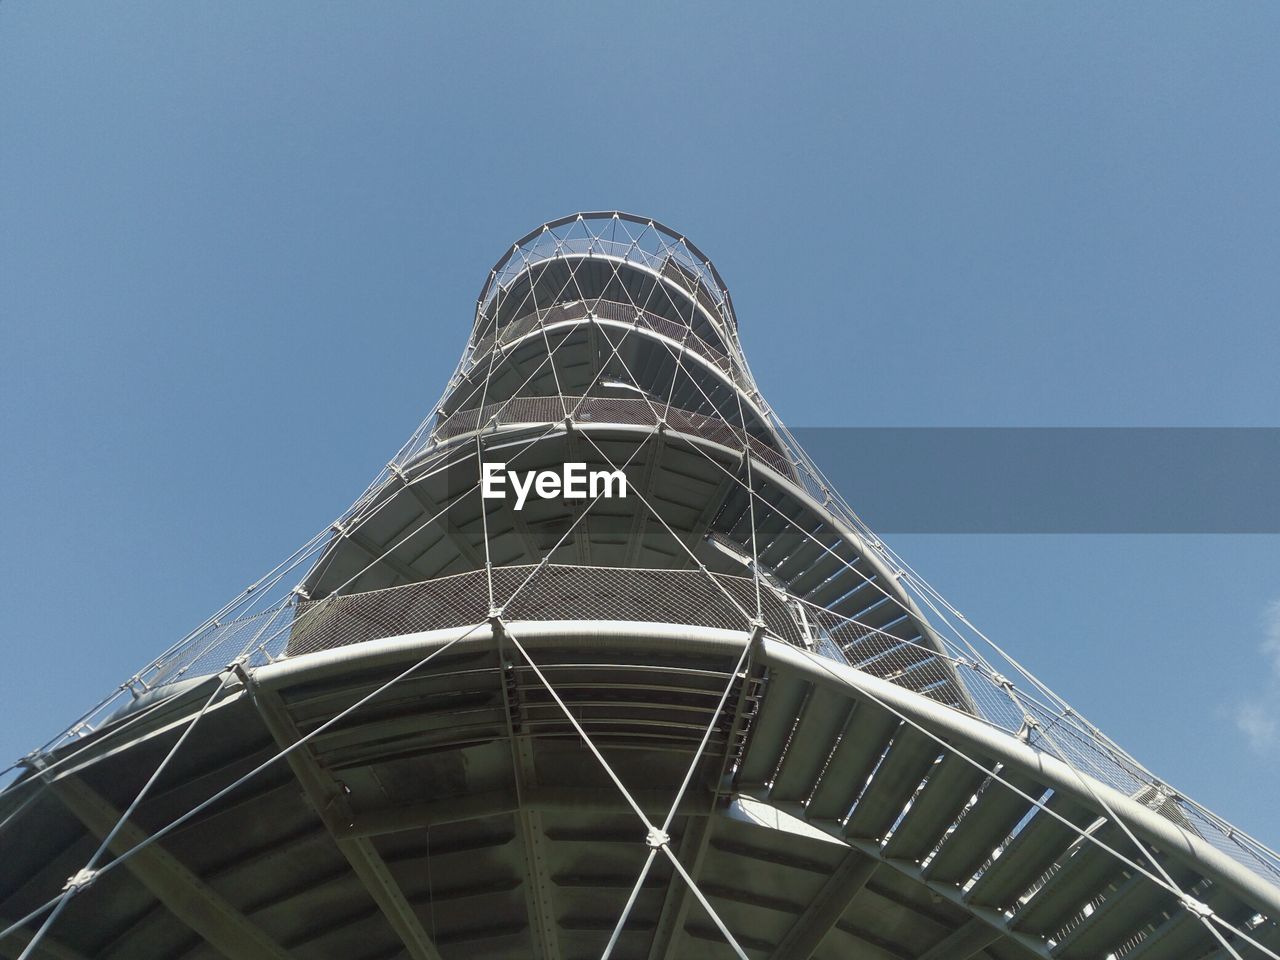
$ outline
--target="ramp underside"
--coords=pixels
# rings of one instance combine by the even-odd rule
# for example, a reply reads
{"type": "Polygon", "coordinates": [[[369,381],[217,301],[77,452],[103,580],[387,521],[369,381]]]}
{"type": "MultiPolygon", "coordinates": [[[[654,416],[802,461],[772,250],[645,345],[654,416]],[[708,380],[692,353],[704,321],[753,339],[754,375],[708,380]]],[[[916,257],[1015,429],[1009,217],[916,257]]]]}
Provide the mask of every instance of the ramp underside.
{"type": "MultiPolygon", "coordinates": [[[[946,722],[913,724],[870,693],[767,643],[733,672],[748,636],[732,631],[598,623],[509,625],[651,821],[663,820],[708,723],[713,734],[670,827],[671,848],[751,957],[989,958],[1201,957],[1218,948],[1209,933],[1156,884],[1080,835],[1080,829],[1139,860],[1117,827],[1081,793],[1057,788],[1046,773],[985,752],[946,722]]],[[[366,960],[403,956],[502,958],[600,956],[647,854],[645,828],[529,665],[485,625],[87,888],[69,904],[44,956],[192,958],[233,955],[366,960]]],[[[209,713],[131,821],[144,835],[155,832],[459,634],[454,630],[321,652],[266,667],[209,713]]],[[[89,858],[103,824],[129,802],[212,687],[201,684],[117,738],[108,727],[78,745],[86,760],[60,776],[8,828],[24,831],[5,876],[26,879],[0,892],[4,917],[19,917],[53,894],[89,858]]],[[[667,862],[657,858],[612,955],[633,958],[733,956],[711,920],[667,862]]],[[[1148,831],[1142,841],[1195,896],[1240,924],[1261,911],[1244,889],[1148,831]]],[[[1268,920],[1253,935],[1275,943],[1276,925],[1268,920]]],[[[955,713],[932,701],[919,716],[955,713]]]]}

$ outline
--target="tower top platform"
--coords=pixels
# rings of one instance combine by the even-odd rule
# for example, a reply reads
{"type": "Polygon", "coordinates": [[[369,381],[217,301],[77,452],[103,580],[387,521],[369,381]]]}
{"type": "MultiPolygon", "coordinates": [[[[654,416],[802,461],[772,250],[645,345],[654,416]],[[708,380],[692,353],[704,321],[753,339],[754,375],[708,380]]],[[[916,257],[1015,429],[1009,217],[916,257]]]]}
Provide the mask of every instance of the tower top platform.
{"type": "Polygon", "coordinates": [[[693,297],[710,316],[711,322],[732,338],[736,333],[737,323],[727,286],[711,260],[683,235],[654,219],[616,210],[610,211],[580,212],[543,223],[520,238],[492,267],[477,300],[477,330],[502,315],[502,305],[520,278],[542,262],[571,259],[598,259],[647,273],[677,286],[693,297]]]}

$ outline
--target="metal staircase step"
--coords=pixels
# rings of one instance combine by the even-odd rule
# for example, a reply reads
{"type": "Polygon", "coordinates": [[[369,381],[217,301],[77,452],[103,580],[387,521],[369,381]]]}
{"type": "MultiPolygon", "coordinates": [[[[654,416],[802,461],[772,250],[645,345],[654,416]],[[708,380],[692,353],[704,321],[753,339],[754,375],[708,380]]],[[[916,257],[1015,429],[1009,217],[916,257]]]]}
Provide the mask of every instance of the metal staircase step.
{"type": "Polygon", "coordinates": [[[815,688],[806,700],[789,747],[782,761],[774,784],[770,792],[770,798],[779,802],[808,800],[831,754],[833,744],[853,712],[853,701],[835,691],[824,688],[815,688]]]}
{"type": "MultiPolygon", "coordinates": [[[[992,854],[996,847],[1013,829],[1032,807],[1032,803],[1000,782],[990,778],[980,792],[977,801],[958,822],[954,831],[943,841],[935,855],[923,869],[925,878],[945,883],[964,884],[992,854]]],[[[1023,792],[1037,798],[1044,793],[1043,787],[1029,777],[1004,768],[999,775],[1023,792]]]]}
{"type": "MultiPolygon", "coordinates": [[[[825,551],[817,544],[805,537],[804,542],[798,549],[813,557],[807,563],[807,569],[789,582],[790,591],[801,596],[846,568],[843,560],[825,551]]],[[[797,537],[802,536],[796,532],[797,537]]]]}
{"type": "Polygon", "coordinates": [[[880,839],[888,832],[933,766],[942,747],[936,741],[913,726],[904,725],[900,729],[888,753],[857,802],[852,814],[845,826],[845,836],[880,839]]]}
{"type": "Polygon", "coordinates": [[[878,585],[876,574],[863,559],[859,559],[849,565],[854,569],[846,568],[845,575],[813,589],[807,598],[812,602],[846,616],[863,609],[874,601],[871,596],[879,597],[883,595],[883,588],[878,585]],[[840,599],[850,594],[854,599],[848,602],[840,599]]]}
{"type": "MultiPolygon", "coordinates": [[[[1088,960],[1105,955],[1117,946],[1139,933],[1166,911],[1178,905],[1174,895],[1142,874],[1135,874],[1126,880],[1054,947],[1054,956],[1069,960],[1088,960]]],[[[1198,879],[1192,871],[1167,863],[1166,868],[1176,885],[1185,890],[1198,879]]]]}
{"type": "MultiPolygon", "coordinates": [[[[1188,957],[1203,957],[1213,950],[1217,942],[1202,920],[1180,906],[1175,906],[1164,920],[1130,951],[1124,955],[1124,960],[1181,960],[1188,957]]],[[[1253,914],[1253,910],[1244,906],[1221,887],[1215,886],[1200,896],[1214,912],[1238,927],[1245,925],[1253,914]]]]}
{"type": "MultiPolygon", "coordinates": [[[[1081,839],[1058,868],[1020,909],[1015,912],[1010,922],[1011,928],[1040,935],[1052,935],[1088,902],[1102,895],[1110,881],[1120,881],[1125,871],[1123,864],[1109,851],[1088,840],[1081,839]]],[[[1138,856],[1130,843],[1113,823],[1109,822],[1091,834],[1112,849],[1125,849],[1138,856]]]]}
{"type": "Polygon", "coordinates": [[[842,736],[806,807],[807,818],[814,820],[842,820],[849,811],[871,772],[884,752],[899,721],[894,715],[865,702],[860,702],[846,723],[842,736]]]}
{"type": "Polygon", "coordinates": [[[753,786],[766,783],[772,778],[781,758],[801,706],[811,687],[809,683],[789,673],[770,670],[762,695],[761,707],[750,728],[748,744],[738,778],[740,784],[753,786]]]}
{"type": "MultiPolygon", "coordinates": [[[[974,904],[995,909],[1003,909],[1013,905],[1024,892],[1049,869],[1079,835],[1077,830],[1043,811],[1037,811],[1031,820],[1001,853],[1000,857],[985,871],[966,895],[966,899],[974,904]]],[[[1063,794],[1054,794],[1046,804],[1047,808],[1083,830],[1096,818],[1093,813],[1063,794]]]]}
{"type": "MultiPolygon", "coordinates": [[[[957,754],[948,752],[930,775],[928,782],[884,848],[884,857],[916,861],[920,861],[933,849],[986,779],[985,773],[957,754]]],[[[988,761],[979,760],[986,766],[992,766],[988,761]]]]}

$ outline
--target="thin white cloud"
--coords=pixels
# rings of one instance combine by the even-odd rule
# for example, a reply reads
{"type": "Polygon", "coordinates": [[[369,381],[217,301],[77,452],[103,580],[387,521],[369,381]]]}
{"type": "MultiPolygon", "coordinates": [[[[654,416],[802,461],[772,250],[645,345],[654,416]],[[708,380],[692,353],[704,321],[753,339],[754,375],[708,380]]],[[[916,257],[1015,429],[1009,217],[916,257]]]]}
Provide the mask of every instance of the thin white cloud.
{"type": "Polygon", "coordinates": [[[1246,737],[1252,747],[1259,752],[1268,752],[1277,744],[1277,738],[1280,733],[1280,720],[1271,706],[1259,701],[1241,704],[1236,711],[1236,726],[1246,737]]]}
{"type": "Polygon", "coordinates": [[[1235,712],[1236,727],[1246,738],[1252,748],[1260,753],[1270,753],[1280,748],[1280,601],[1273,601],[1267,608],[1264,615],[1264,638],[1260,646],[1260,650],[1267,662],[1270,672],[1263,694],[1239,704],[1235,712]]]}

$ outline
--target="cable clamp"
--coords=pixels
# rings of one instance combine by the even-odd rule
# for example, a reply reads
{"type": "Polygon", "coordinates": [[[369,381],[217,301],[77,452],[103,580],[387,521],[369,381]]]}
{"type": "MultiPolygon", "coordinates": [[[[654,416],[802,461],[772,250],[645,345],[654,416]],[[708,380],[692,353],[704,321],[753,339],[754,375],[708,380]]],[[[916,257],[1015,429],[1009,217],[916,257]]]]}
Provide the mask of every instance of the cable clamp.
{"type": "Polygon", "coordinates": [[[1000,673],[994,672],[991,678],[994,683],[1007,690],[1013,690],[1013,683],[1007,677],[1000,673]]]}
{"type": "Polygon", "coordinates": [[[1214,912],[1210,906],[1206,903],[1188,895],[1184,894],[1181,899],[1181,905],[1186,909],[1198,917],[1205,919],[1209,919],[1214,917],[1214,912]]]}
{"type": "Polygon", "coordinates": [[[67,880],[62,889],[74,893],[86,888],[92,884],[96,878],[98,871],[86,867],[79,871],[67,880]]]}
{"type": "Polygon", "coordinates": [[[669,835],[664,831],[656,827],[651,827],[648,832],[646,839],[646,843],[650,848],[657,849],[666,846],[670,841],[669,835]]]}

